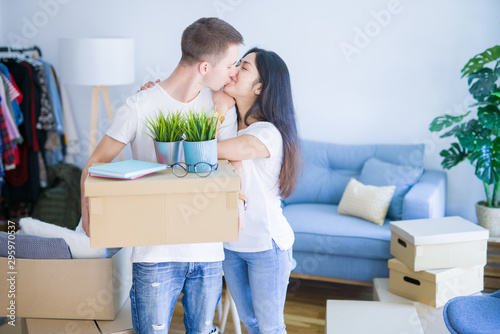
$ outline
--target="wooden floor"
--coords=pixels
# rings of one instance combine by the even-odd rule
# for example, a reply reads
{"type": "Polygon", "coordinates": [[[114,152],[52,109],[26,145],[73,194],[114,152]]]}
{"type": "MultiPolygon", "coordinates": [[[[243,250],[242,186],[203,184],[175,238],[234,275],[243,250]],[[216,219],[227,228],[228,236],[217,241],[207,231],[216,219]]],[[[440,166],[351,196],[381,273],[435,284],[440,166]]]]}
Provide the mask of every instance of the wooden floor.
{"type": "MultiPolygon", "coordinates": [[[[333,299],[362,300],[372,300],[372,287],[350,285],[346,284],[332,283],[298,279],[291,278],[288,290],[285,308],[285,322],[288,334],[314,334],[318,333],[323,334],[324,330],[326,313],[326,299],[333,299]]],[[[182,321],[183,315],[182,306],[178,300],[174,313],[169,332],[173,334],[185,334],[185,329],[182,321]]],[[[234,327],[230,314],[228,318],[228,322],[226,326],[225,334],[235,334],[234,327]]],[[[242,326],[242,333],[248,333],[243,325],[242,326]]],[[[216,319],[215,325],[219,326],[216,319]]]]}

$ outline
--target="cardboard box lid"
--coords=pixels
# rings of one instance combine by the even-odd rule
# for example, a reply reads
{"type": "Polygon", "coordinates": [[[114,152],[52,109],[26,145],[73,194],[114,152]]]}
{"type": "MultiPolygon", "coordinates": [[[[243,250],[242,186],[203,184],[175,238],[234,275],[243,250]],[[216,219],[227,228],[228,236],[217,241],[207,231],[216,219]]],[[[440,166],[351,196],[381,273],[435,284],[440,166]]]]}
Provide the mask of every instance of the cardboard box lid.
{"type": "Polygon", "coordinates": [[[85,196],[91,197],[102,196],[150,195],[180,193],[207,192],[211,193],[220,192],[237,192],[240,188],[240,179],[238,174],[227,160],[218,160],[219,165],[217,170],[212,172],[208,177],[200,177],[194,173],[188,173],[185,177],[181,178],[174,175],[171,169],[162,171],[133,180],[122,180],[93,177],[88,176],[85,182],[85,196]]]}
{"type": "Polygon", "coordinates": [[[390,222],[390,230],[414,245],[421,245],[438,244],[460,242],[483,240],[488,239],[489,234],[488,230],[463,218],[458,216],[433,219],[425,219],[398,221],[390,222]]]}
{"type": "Polygon", "coordinates": [[[397,271],[405,274],[412,278],[415,278],[432,282],[437,283],[442,282],[455,277],[461,276],[466,273],[483,267],[482,265],[463,267],[457,267],[446,269],[427,270],[423,271],[415,272],[409,268],[403,263],[397,259],[393,258],[388,261],[388,265],[389,269],[397,271]]]}

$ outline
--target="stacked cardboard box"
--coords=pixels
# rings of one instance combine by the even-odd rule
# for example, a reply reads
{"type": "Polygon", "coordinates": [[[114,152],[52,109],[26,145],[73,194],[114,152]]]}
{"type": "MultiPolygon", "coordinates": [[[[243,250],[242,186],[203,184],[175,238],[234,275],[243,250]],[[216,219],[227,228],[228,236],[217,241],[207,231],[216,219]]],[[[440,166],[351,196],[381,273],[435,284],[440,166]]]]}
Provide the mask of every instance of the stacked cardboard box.
{"type": "Polygon", "coordinates": [[[460,217],[444,217],[446,218],[399,221],[389,223],[392,232],[391,241],[391,254],[397,258],[389,260],[389,291],[393,293],[433,307],[441,307],[450,299],[457,296],[470,295],[483,290],[488,234],[488,230],[481,227],[460,217]]]}
{"type": "MultiPolygon", "coordinates": [[[[14,291],[11,296],[6,293],[0,297],[0,308],[6,312],[1,316],[7,316],[9,321],[13,320],[11,325],[5,323],[0,331],[13,325],[22,327],[24,333],[49,333],[70,332],[74,329],[76,333],[88,327],[97,330],[97,326],[101,321],[105,324],[113,322],[112,328],[119,328],[119,333],[123,330],[130,330],[131,326],[127,324],[126,317],[130,318],[130,308],[128,298],[132,281],[132,265],[130,261],[131,251],[130,247],[112,251],[109,257],[98,259],[15,259],[15,272],[0,271],[0,291],[14,291]],[[65,327],[64,332],[57,329],[65,327]],[[15,281],[8,281],[12,276],[15,281]]],[[[0,266],[8,268],[8,258],[0,258],[0,266]]]]}

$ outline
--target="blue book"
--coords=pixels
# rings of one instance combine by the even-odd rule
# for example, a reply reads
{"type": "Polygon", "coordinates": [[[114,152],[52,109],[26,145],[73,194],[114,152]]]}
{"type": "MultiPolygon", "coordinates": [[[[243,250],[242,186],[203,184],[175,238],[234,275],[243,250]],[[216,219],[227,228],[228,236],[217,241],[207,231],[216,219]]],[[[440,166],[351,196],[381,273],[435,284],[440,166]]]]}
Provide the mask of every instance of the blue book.
{"type": "Polygon", "coordinates": [[[90,167],[88,169],[90,176],[97,177],[112,178],[121,179],[125,179],[129,180],[134,179],[153,173],[166,169],[167,165],[158,163],[148,162],[136,160],[128,160],[96,166],[90,167]]]}

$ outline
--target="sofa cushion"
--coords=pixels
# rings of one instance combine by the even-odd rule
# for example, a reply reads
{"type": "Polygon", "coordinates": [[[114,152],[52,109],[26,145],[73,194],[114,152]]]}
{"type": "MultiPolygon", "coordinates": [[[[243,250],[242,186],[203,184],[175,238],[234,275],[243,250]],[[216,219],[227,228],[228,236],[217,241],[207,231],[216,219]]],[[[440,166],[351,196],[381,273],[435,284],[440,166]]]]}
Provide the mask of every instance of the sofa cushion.
{"type": "Polygon", "coordinates": [[[371,185],[365,185],[353,178],[349,182],[345,190],[341,200],[338,206],[338,213],[361,218],[379,225],[383,225],[395,190],[395,186],[387,186],[379,187],[371,185]]]}
{"type": "Polygon", "coordinates": [[[385,259],[390,258],[390,242],[391,234],[388,220],[381,226],[369,222],[359,218],[337,214],[338,205],[322,204],[291,204],[284,207],[283,212],[295,234],[294,251],[300,251],[323,254],[331,254],[345,256],[385,259]]]}
{"type": "Polygon", "coordinates": [[[288,198],[284,200],[284,204],[303,203],[317,203],[338,204],[351,177],[359,178],[362,168],[367,160],[374,157],[389,163],[422,168],[424,144],[408,145],[383,144],[361,145],[338,144],[306,140],[301,140],[300,147],[304,164],[295,192],[288,198]]]}
{"type": "Polygon", "coordinates": [[[392,220],[401,220],[403,215],[403,205],[404,197],[410,189],[419,179],[423,172],[423,167],[415,167],[408,165],[402,165],[389,163],[376,158],[371,158],[365,162],[358,180],[364,184],[382,187],[383,186],[396,186],[387,216],[392,220]]]}

